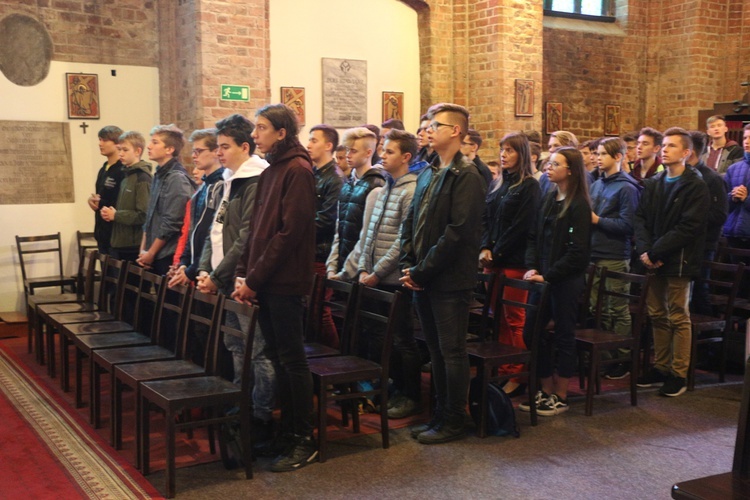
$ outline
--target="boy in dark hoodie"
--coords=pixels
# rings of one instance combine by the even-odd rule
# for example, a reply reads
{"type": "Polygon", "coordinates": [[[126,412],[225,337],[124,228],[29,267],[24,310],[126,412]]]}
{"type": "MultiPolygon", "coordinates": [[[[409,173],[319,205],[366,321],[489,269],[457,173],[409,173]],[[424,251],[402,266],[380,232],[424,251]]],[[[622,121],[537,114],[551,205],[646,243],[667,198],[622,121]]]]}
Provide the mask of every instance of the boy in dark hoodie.
{"type": "MultiPolygon", "coordinates": [[[[633,219],[640,195],[640,186],[635,179],[622,171],[622,164],[626,157],[626,143],[618,137],[610,137],[603,140],[598,146],[598,164],[601,177],[591,185],[592,215],[591,246],[592,263],[598,267],[619,272],[629,272],[634,230],[633,219]]],[[[625,337],[631,335],[631,318],[627,299],[613,297],[609,297],[602,310],[603,327],[625,337]]],[[[625,363],[613,366],[604,377],[611,379],[621,379],[629,374],[629,368],[625,363]]],[[[608,290],[629,294],[629,284],[618,280],[609,280],[606,285],[608,290]]],[[[596,306],[600,272],[598,268],[594,280],[590,301],[592,309],[596,306]]],[[[614,351],[611,356],[617,357],[618,353],[614,351]]]]}
{"type": "Polygon", "coordinates": [[[145,221],[150,195],[150,189],[152,180],[151,165],[141,159],[145,144],[145,138],[137,131],[126,131],[119,136],[117,147],[120,161],[124,166],[123,176],[115,206],[102,206],[100,212],[102,219],[108,222],[113,222],[110,243],[110,255],[117,259],[133,262],[137,259],[143,233],[142,226],[145,221]]]}
{"type": "Polygon", "coordinates": [[[743,148],[733,140],[727,140],[726,135],[728,129],[723,115],[715,115],[708,118],[706,122],[707,133],[712,141],[705,152],[700,155],[700,159],[705,165],[714,170],[723,176],[731,165],[743,159],[743,148]]]}

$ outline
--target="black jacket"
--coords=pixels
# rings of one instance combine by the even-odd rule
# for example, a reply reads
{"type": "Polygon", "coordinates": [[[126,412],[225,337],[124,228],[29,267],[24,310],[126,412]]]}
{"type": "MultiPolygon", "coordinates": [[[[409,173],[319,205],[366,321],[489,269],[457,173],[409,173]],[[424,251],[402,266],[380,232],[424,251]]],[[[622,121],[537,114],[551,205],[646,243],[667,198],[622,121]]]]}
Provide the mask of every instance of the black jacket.
{"type": "Polygon", "coordinates": [[[334,160],[319,168],[313,168],[316,182],[316,197],[317,201],[316,212],[316,245],[315,258],[316,262],[325,262],[330,253],[332,244],[336,231],[336,225],[338,201],[343,182],[336,169],[334,160]]]}
{"type": "Polygon", "coordinates": [[[556,219],[553,231],[549,252],[549,268],[544,271],[541,267],[541,260],[545,218],[552,208],[557,194],[556,189],[545,195],[542,205],[542,209],[538,212],[536,221],[529,233],[529,238],[526,253],[526,268],[535,269],[544,276],[544,280],[552,284],[558,283],[584,273],[589,264],[591,251],[590,243],[591,221],[591,208],[587,202],[581,198],[573,200],[562,218],[556,219]]]}
{"type": "Polygon", "coordinates": [[[709,190],[698,172],[690,168],[686,168],[667,198],[665,188],[666,170],[644,181],[644,188],[635,217],[636,250],[638,255],[646,252],[652,262],[662,261],[663,265],[656,270],[656,274],[663,276],[678,277],[693,277],[699,274],[705,241],[706,223],[709,210],[709,190]]]}
{"type": "Polygon", "coordinates": [[[425,289],[444,292],[472,289],[476,284],[477,260],[481,235],[481,215],[484,208],[484,198],[487,188],[486,183],[474,164],[458,152],[449,167],[441,169],[439,157],[419,175],[414,196],[402,228],[402,248],[400,262],[401,269],[409,269],[412,280],[425,289]],[[419,211],[422,207],[427,211],[421,238],[416,237],[419,211]],[[439,177],[429,199],[424,198],[434,175],[439,177]]]}
{"type": "Polygon", "coordinates": [[[541,197],[541,189],[538,182],[531,176],[518,185],[514,185],[519,181],[519,174],[503,171],[503,184],[496,190],[487,194],[486,205],[483,216],[483,235],[481,243],[481,249],[489,249],[492,253],[493,267],[500,268],[524,268],[525,262],[525,254],[529,229],[535,223],[541,197]]]}
{"type": "Polygon", "coordinates": [[[707,219],[706,244],[709,247],[715,248],[718,242],[724,224],[728,215],[728,200],[726,194],[726,189],[723,178],[715,171],[707,166],[700,160],[693,168],[697,170],[701,175],[709,190],[710,204],[707,219]]]}
{"type": "MultiPolygon", "coordinates": [[[[98,173],[95,186],[96,192],[100,197],[99,209],[106,206],[117,208],[116,204],[120,189],[121,182],[124,177],[124,165],[119,160],[108,168],[106,160],[98,173]]],[[[100,249],[106,249],[110,247],[110,241],[112,232],[113,222],[107,222],[102,218],[99,210],[95,211],[95,238],[99,244],[100,249]]]]}

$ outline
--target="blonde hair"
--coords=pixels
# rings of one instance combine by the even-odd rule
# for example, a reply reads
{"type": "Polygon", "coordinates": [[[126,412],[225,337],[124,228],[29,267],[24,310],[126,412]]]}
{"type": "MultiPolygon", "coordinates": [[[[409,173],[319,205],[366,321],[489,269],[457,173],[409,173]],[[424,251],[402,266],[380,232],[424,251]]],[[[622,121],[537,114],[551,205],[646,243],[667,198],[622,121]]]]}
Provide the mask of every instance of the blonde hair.
{"type": "Polygon", "coordinates": [[[347,148],[351,148],[358,139],[365,139],[368,148],[375,149],[378,139],[375,133],[364,127],[355,127],[345,131],[343,135],[342,144],[347,148]]]}
{"type": "Polygon", "coordinates": [[[145,149],[145,139],[143,135],[136,131],[126,131],[121,134],[118,138],[117,143],[127,142],[136,149],[141,148],[141,155],[145,149]]]}
{"type": "Polygon", "coordinates": [[[569,146],[576,148],[578,147],[579,142],[576,136],[572,133],[567,131],[562,130],[554,132],[549,136],[557,138],[560,143],[562,147],[569,146]]]}

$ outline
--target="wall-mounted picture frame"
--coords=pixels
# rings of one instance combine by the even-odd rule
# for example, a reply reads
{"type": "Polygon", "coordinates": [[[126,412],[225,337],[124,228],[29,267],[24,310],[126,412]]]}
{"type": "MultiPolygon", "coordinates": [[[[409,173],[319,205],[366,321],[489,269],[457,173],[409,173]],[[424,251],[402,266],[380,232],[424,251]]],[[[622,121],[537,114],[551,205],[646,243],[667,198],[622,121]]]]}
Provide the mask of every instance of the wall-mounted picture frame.
{"type": "Polygon", "coordinates": [[[563,104],[560,102],[547,102],[545,108],[545,133],[549,134],[563,129],[563,104]]]}
{"type": "Polygon", "coordinates": [[[515,116],[526,117],[533,117],[534,101],[534,81],[527,79],[515,79],[515,116]]]}
{"type": "Polygon", "coordinates": [[[66,73],[66,91],[69,119],[100,119],[100,106],[98,80],[98,74],[70,73],[66,73]]]}
{"type": "Polygon", "coordinates": [[[604,136],[619,136],[621,133],[621,106],[617,105],[606,105],[605,109],[604,132],[604,136]]]}
{"type": "Polygon", "coordinates": [[[403,121],[404,112],[403,111],[403,106],[404,92],[387,91],[382,92],[382,121],[384,122],[390,119],[395,119],[403,121]]]}
{"type": "Polygon", "coordinates": [[[298,123],[301,127],[305,125],[305,113],[306,109],[305,88],[299,87],[281,87],[281,102],[289,106],[295,113],[297,117],[298,123]]]}

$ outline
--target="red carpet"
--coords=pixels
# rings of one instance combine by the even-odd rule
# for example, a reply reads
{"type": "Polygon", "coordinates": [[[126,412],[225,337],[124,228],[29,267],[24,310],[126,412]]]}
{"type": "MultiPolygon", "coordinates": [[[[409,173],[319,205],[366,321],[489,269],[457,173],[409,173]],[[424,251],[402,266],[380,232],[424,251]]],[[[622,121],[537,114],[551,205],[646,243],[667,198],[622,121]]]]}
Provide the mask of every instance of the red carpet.
{"type": "Polygon", "coordinates": [[[125,499],[160,498],[158,491],[131,466],[109,448],[101,437],[91,431],[91,427],[74,412],[70,412],[70,405],[49,391],[44,382],[11,353],[10,344],[25,343],[25,339],[7,339],[0,342],[0,414],[3,424],[0,428],[0,455],[3,466],[0,471],[3,498],[108,498],[125,499]]]}

